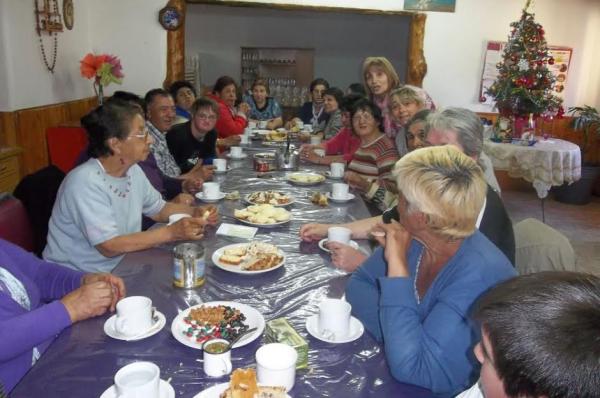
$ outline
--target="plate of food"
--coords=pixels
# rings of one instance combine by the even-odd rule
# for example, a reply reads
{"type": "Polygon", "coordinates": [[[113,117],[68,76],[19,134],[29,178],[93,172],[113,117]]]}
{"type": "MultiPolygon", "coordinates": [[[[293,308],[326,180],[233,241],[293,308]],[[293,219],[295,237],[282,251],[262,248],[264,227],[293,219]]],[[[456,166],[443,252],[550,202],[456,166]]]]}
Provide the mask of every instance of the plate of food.
{"type": "Polygon", "coordinates": [[[234,209],[234,217],[238,220],[246,224],[258,227],[274,227],[289,222],[291,218],[291,213],[282,207],[276,207],[270,204],[261,204],[257,205],[252,205],[242,209],[234,209]]]}
{"type": "Polygon", "coordinates": [[[317,185],[325,181],[325,177],[321,174],[308,172],[296,172],[294,173],[289,173],[287,176],[288,183],[289,182],[296,185],[305,186],[317,185]]]}
{"type": "Polygon", "coordinates": [[[253,241],[248,243],[233,244],[219,248],[212,254],[212,261],[217,267],[230,272],[241,274],[258,274],[272,271],[279,268],[284,265],[286,258],[285,253],[276,246],[268,243],[257,241],[253,241]]]}
{"type": "Polygon", "coordinates": [[[270,141],[286,141],[287,139],[288,134],[285,130],[281,131],[278,131],[274,130],[269,132],[269,133],[265,135],[265,140],[270,141]]]}
{"type": "Polygon", "coordinates": [[[291,398],[286,392],[285,386],[265,386],[257,382],[256,371],[253,369],[237,369],[232,372],[229,383],[222,383],[209,387],[198,394],[193,398],[227,398],[251,396],[258,397],[283,398],[291,398]]]}
{"type": "Polygon", "coordinates": [[[257,330],[244,336],[234,344],[232,348],[237,348],[248,344],[262,335],[265,325],[265,319],[256,309],[244,304],[228,301],[214,301],[193,306],[179,313],[173,320],[171,326],[171,331],[175,339],[186,346],[197,349],[201,349],[204,341],[217,337],[231,341],[240,334],[251,328],[257,328],[257,330]]]}
{"type": "Polygon", "coordinates": [[[285,206],[289,205],[295,202],[295,197],[289,194],[279,191],[256,191],[245,196],[245,202],[255,205],[260,204],[270,204],[276,207],[285,206]]]}

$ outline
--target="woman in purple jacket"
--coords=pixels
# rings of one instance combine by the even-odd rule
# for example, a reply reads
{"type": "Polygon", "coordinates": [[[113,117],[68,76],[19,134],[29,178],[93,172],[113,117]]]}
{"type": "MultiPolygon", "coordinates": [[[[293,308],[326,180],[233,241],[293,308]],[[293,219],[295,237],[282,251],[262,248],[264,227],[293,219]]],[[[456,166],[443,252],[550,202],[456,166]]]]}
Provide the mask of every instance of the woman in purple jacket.
{"type": "Polygon", "coordinates": [[[114,311],[116,302],[125,295],[125,287],[122,279],[110,274],[87,274],[41,260],[17,246],[0,239],[0,386],[3,385],[5,392],[10,392],[61,331],[76,322],[104,314],[107,310],[114,311]]]}

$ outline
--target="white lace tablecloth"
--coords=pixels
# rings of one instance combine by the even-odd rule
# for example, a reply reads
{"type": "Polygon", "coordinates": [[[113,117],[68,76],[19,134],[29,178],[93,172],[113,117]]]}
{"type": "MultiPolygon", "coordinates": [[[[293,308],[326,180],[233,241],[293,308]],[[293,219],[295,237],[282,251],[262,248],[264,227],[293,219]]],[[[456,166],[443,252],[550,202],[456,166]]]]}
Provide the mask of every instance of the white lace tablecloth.
{"type": "Polygon", "coordinates": [[[559,186],[566,182],[571,183],[580,179],[581,175],[581,152],[578,146],[568,141],[552,138],[547,140],[537,137],[538,141],[534,146],[525,146],[514,144],[496,143],[489,140],[484,140],[484,151],[491,159],[495,170],[506,170],[510,177],[522,178],[531,183],[536,190],[539,199],[545,198],[552,186],[559,186]]]}

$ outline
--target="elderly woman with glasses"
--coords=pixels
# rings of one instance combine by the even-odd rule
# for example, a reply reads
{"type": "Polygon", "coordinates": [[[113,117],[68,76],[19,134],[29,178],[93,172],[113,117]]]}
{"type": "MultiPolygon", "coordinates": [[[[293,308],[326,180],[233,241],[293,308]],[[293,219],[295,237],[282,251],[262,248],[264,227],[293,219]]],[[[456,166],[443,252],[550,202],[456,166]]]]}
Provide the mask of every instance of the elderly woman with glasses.
{"type": "Polygon", "coordinates": [[[202,239],[205,225],[217,223],[217,213],[215,207],[193,208],[187,205],[165,202],[158,191],[154,189],[137,163],[144,160],[148,156],[152,139],[145,127],[142,111],[138,106],[119,100],[111,100],[83,117],[81,121],[88,135],[90,159],[71,171],[65,178],[59,190],[49,223],[47,245],[43,253],[44,259],[82,271],[93,272],[110,272],[118,263],[125,253],[141,250],[171,241],[202,239]],[[167,222],[170,214],[185,213],[191,216],[170,225],[141,232],[142,213],[157,222],[167,222]]]}
{"type": "Polygon", "coordinates": [[[467,387],[477,366],[475,358],[470,353],[479,339],[479,328],[469,321],[469,311],[480,295],[498,283],[515,275],[514,269],[503,253],[476,228],[476,222],[485,198],[487,187],[481,169],[475,161],[451,145],[418,149],[408,154],[397,163],[394,170],[398,188],[398,205],[399,221],[381,225],[374,235],[381,245],[351,277],[346,289],[346,297],[351,304],[353,313],[376,339],[383,342],[386,356],[392,375],[401,382],[423,386],[442,396],[452,396],[467,387]]]}
{"type": "Polygon", "coordinates": [[[395,199],[396,186],[391,173],[393,167],[399,156],[394,143],[391,139],[383,134],[380,128],[383,118],[380,110],[372,101],[362,98],[355,103],[350,115],[353,132],[360,140],[360,145],[352,157],[344,177],[345,181],[360,192],[366,200],[372,202],[383,211],[388,207],[390,202],[395,199]]]}

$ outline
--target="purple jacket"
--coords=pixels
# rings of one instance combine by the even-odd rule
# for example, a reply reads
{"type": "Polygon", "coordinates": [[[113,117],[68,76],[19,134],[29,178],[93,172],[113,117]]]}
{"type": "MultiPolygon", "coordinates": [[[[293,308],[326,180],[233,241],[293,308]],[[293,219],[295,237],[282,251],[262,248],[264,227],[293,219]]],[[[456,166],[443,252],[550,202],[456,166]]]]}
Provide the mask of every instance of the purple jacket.
{"type": "Polygon", "coordinates": [[[0,381],[4,386],[6,392],[10,392],[32,365],[32,354],[34,346],[42,354],[58,334],[72,323],[65,307],[59,300],[66,294],[79,287],[83,273],[41,260],[17,246],[0,239],[0,267],[9,272],[22,283],[27,292],[30,302],[30,310],[28,311],[12,298],[5,284],[0,279],[0,381]]]}

